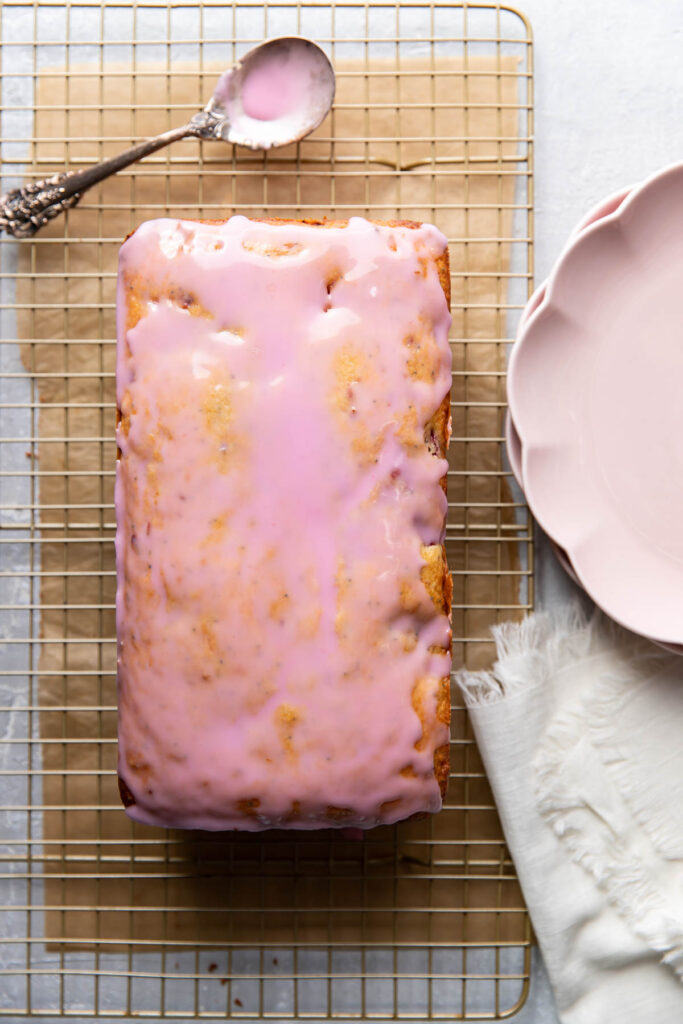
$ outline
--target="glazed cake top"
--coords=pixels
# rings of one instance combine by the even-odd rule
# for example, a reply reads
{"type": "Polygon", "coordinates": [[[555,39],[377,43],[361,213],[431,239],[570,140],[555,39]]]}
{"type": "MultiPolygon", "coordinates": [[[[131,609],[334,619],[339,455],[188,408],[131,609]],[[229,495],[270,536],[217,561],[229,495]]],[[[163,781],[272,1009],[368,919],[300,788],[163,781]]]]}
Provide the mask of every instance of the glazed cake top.
{"type": "Polygon", "coordinates": [[[440,808],[441,796],[434,768],[435,750],[448,743],[442,680],[449,675],[449,621],[431,599],[423,581],[426,547],[442,543],[446,504],[441,482],[447,466],[425,443],[425,429],[450,389],[449,311],[436,264],[447,243],[434,226],[381,226],[356,217],[339,226],[259,222],[236,217],[219,224],[160,219],[142,224],[121,248],[118,299],[117,388],[120,460],[116,481],[120,719],[120,773],[134,801],[128,812],[142,822],[204,828],[321,827],[321,813],[333,824],[365,827],[440,808]]]}

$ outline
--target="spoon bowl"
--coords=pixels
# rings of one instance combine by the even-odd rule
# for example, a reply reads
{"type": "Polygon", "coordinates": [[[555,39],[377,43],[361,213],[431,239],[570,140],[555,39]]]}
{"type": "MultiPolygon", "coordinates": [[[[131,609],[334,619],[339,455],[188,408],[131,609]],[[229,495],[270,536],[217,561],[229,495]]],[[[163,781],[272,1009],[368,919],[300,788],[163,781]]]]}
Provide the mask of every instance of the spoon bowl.
{"type": "Polygon", "coordinates": [[[206,108],[202,113],[214,121],[213,136],[248,148],[265,150],[297,142],[313,131],[322,121],[330,110],[335,95],[335,75],[330,60],[322,49],[312,41],[301,37],[289,36],[266,41],[251,50],[222,75],[206,108]]]}
{"type": "Polygon", "coordinates": [[[290,36],[269,40],[254,48],[220,77],[210,102],[186,124],[145,140],[116,155],[84,169],[69,171],[11,190],[0,198],[0,230],[17,238],[29,238],[52,219],[78,203],[83,193],[97,183],[166,146],[189,137],[226,141],[256,150],[265,150],[297,142],[315,129],[328,113],[334,98],[335,76],[330,62],[323,50],[309,39],[290,36]]]}

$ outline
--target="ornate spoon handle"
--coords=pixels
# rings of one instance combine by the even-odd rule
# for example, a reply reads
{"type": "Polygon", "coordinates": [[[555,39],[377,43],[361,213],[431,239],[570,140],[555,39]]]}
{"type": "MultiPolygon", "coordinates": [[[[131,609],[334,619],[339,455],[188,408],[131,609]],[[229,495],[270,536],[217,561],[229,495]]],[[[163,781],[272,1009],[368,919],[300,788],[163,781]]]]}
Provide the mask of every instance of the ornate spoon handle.
{"type": "Polygon", "coordinates": [[[194,118],[190,123],[148,139],[109,159],[86,169],[67,172],[11,190],[0,198],[0,230],[17,238],[30,238],[49,221],[67,209],[76,205],[85,191],[95,184],[142,158],[171,143],[186,137],[200,134],[199,118],[194,118]]]}

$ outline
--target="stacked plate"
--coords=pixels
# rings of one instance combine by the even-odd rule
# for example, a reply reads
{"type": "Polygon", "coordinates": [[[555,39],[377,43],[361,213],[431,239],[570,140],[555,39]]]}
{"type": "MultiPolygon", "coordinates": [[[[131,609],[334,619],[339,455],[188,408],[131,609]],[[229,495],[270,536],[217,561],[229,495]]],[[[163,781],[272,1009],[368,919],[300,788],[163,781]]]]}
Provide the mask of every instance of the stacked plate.
{"type": "Polygon", "coordinates": [[[609,197],[586,216],[574,231],[548,280],[534,293],[525,310],[510,361],[507,439],[510,464],[538,521],[554,543],[565,568],[606,613],[626,627],[683,652],[683,167],[683,163],[662,171],[644,183],[609,197]]]}

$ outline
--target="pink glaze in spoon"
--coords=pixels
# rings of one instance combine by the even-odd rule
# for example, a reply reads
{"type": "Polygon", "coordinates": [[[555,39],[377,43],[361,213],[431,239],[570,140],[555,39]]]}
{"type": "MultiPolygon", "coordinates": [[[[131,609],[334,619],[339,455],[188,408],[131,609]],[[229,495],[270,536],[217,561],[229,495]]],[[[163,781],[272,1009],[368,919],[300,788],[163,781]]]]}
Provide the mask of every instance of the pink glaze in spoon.
{"type": "Polygon", "coordinates": [[[268,149],[296,142],[312,132],[322,121],[331,107],[335,92],[335,75],[328,57],[318,45],[305,38],[291,36],[270,40],[252,49],[233,67],[227,70],[218,81],[212,99],[206,109],[208,114],[220,117],[224,124],[224,138],[234,143],[256,149],[268,149]]]}

